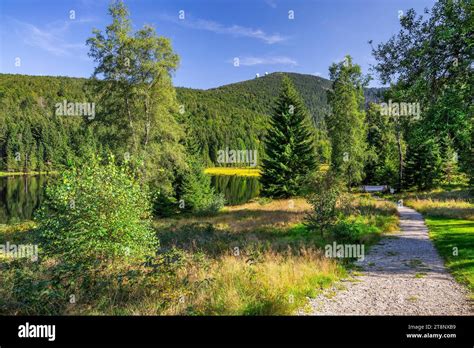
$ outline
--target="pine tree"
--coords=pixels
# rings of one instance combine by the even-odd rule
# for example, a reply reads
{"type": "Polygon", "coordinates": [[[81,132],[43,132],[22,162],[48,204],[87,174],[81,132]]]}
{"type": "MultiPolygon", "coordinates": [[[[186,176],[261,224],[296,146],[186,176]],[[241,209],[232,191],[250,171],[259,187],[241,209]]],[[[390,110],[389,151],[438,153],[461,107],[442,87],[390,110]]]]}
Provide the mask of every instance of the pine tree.
{"type": "Polygon", "coordinates": [[[277,99],[273,112],[268,133],[265,139],[266,155],[262,162],[262,191],[264,195],[276,197],[289,197],[300,193],[303,179],[317,167],[316,154],[313,143],[314,139],[311,129],[308,112],[289,78],[285,77],[280,95],[277,99]]]}
{"type": "MultiPolygon", "coordinates": [[[[468,174],[470,178],[470,187],[473,192],[474,190],[474,127],[471,131],[471,135],[470,150],[468,154],[468,161],[469,165],[468,170],[468,174]]],[[[474,116],[470,118],[474,121],[474,116]]]]}
{"type": "Polygon", "coordinates": [[[367,135],[367,143],[368,147],[367,152],[367,160],[364,171],[365,175],[364,182],[368,184],[375,184],[379,185],[383,184],[396,185],[398,178],[398,170],[399,164],[397,146],[396,131],[394,123],[390,121],[390,116],[381,114],[380,106],[374,103],[370,103],[366,113],[367,135]]]}
{"type": "Polygon", "coordinates": [[[441,167],[445,183],[449,185],[456,181],[459,173],[458,162],[458,157],[453,145],[453,141],[451,138],[447,137],[444,142],[444,151],[442,161],[442,167],[441,167]]]}
{"type": "Polygon", "coordinates": [[[442,176],[442,159],[441,152],[438,140],[430,138],[420,130],[411,133],[408,145],[405,181],[405,187],[413,187],[415,186],[419,189],[424,190],[433,188],[439,183],[442,176]]]}

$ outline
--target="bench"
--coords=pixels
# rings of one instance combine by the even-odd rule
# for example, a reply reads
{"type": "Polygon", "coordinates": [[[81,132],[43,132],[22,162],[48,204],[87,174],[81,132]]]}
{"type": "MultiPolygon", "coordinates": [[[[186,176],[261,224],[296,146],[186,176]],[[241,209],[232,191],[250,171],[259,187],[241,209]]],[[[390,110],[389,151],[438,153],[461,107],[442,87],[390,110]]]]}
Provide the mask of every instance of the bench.
{"type": "Polygon", "coordinates": [[[385,192],[389,191],[389,186],[387,185],[363,185],[362,187],[362,191],[365,192],[371,193],[372,192],[385,192]]]}

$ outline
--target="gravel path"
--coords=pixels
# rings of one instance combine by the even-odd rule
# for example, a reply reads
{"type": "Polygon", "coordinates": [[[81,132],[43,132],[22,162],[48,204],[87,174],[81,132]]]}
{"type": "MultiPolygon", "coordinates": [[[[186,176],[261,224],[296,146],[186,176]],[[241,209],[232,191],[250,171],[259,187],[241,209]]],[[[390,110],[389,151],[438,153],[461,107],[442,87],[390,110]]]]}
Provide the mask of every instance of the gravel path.
{"type": "Polygon", "coordinates": [[[376,245],[371,248],[370,252],[363,261],[355,263],[361,267],[360,275],[351,278],[339,283],[316,298],[309,300],[313,310],[309,315],[472,315],[474,312],[467,298],[468,292],[463,286],[459,285],[447,271],[434,246],[428,236],[428,230],[421,215],[414,210],[406,207],[399,207],[401,231],[384,238],[376,245]]]}

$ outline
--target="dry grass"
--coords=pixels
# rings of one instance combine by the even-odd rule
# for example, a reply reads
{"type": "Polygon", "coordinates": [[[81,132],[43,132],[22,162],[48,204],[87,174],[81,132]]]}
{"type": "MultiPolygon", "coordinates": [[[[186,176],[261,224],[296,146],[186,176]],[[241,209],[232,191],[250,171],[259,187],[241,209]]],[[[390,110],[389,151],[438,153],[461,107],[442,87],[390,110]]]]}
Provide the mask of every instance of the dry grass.
{"type": "Polygon", "coordinates": [[[36,227],[36,224],[32,221],[28,221],[26,222],[8,225],[0,224],[0,243],[3,243],[7,241],[14,241],[17,243],[25,243],[30,242],[33,236],[30,231],[36,227]]]}
{"type": "Polygon", "coordinates": [[[305,305],[307,297],[313,297],[339,277],[345,274],[343,269],[334,262],[323,257],[319,251],[309,250],[301,250],[298,256],[290,252],[285,255],[268,251],[258,261],[250,262],[243,256],[227,255],[213,262],[209,270],[205,273],[200,270],[196,270],[199,274],[195,278],[197,284],[204,284],[192,292],[182,297],[173,305],[166,308],[161,314],[168,315],[196,314],[203,315],[284,315],[293,314],[295,310],[305,305]]]}
{"type": "Polygon", "coordinates": [[[430,216],[470,220],[474,220],[474,204],[468,201],[460,199],[449,199],[441,200],[428,198],[418,199],[420,198],[409,199],[405,200],[405,204],[426,215],[430,216]]]}
{"type": "MultiPolygon", "coordinates": [[[[290,315],[307,306],[307,297],[315,297],[320,291],[347,274],[343,262],[325,257],[320,249],[329,242],[326,238],[305,228],[301,221],[312,208],[304,199],[264,200],[226,208],[214,217],[182,217],[156,220],[154,224],[161,243],[161,251],[150,266],[127,270],[124,265],[114,263],[111,267],[93,275],[89,288],[84,289],[68,281],[58,293],[49,290],[56,273],[54,269],[58,264],[44,262],[33,267],[40,267],[34,271],[28,263],[16,273],[6,271],[4,276],[18,290],[13,292],[11,287],[0,287],[0,312],[22,314],[144,315],[290,315]],[[77,303],[69,304],[66,294],[74,293],[78,299],[77,303]],[[35,287],[30,284],[44,284],[47,290],[35,287]]],[[[369,197],[358,196],[357,203],[361,215],[355,217],[358,230],[372,234],[375,228],[377,235],[397,219],[393,215],[393,204],[374,200],[369,197]]],[[[17,233],[12,239],[20,236],[22,232],[17,233]]],[[[16,233],[14,228],[8,233],[16,233]]]]}
{"type": "Polygon", "coordinates": [[[171,218],[156,220],[155,227],[159,229],[167,228],[173,230],[179,229],[185,225],[196,223],[207,223],[211,224],[217,228],[224,229],[234,232],[238,232],[260,230],[271,228],[282,228],[289,227],[301,221],[311,208],[310,204],[304,198],[295,198],[293,199],[273,200],[264,204],[253,202],[235,206],[231,206],[224,208],[217,216],[201,217],[193,217],[171,218]]]}

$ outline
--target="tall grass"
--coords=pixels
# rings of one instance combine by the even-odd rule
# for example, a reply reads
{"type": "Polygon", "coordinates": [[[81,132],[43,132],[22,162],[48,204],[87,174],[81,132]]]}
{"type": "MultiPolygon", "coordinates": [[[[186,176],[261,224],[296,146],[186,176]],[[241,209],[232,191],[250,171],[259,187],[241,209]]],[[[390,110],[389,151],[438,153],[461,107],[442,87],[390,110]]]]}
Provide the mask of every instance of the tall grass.
{"type": "Polygon", "coordinates": [[[474,220],[474,203],[465,200],[457,199],[453,199],[439,200],[430,198],[418,199],[407,199],[405,202],[406,205],[411,207],[423,214],[434,217],[441,217],[459,219],[474,220]]]}
{"type": "MultiPolygon", "coordinates": [[[[15,260],[0,261],[0,275],[4,281],[0,282],[0,314],[162,315],[288,315],[306,307],[307,300],[346,275],[345,262],[324,257],[324,245],[340,238],[335,234],[322,237],[308,230],[302,222],[311,207],[301,199],[288,200],[276,200],[263,205],[254,203],[232,208],[216,216],[190,219],[166,219],[155,224],[161,247],[156,258],[143,265],[130,268],[114,263],[93,272],[62,269],[60,260],[40,258],[38,263],[15,260]],[[75,296],[75,303],[70,302],[71,293],[75,296]]],[[[358,211],[344,219],[338,227],[340,231],[349,231],[341,242],[361,242],[368,245],[376,241],[381,233],[396,228],[397,220],[393,204],[360,196],[353,201],[358,211]]],[[[7,236],[12,241],[29,234],[9,228],[7,236]]]]}

